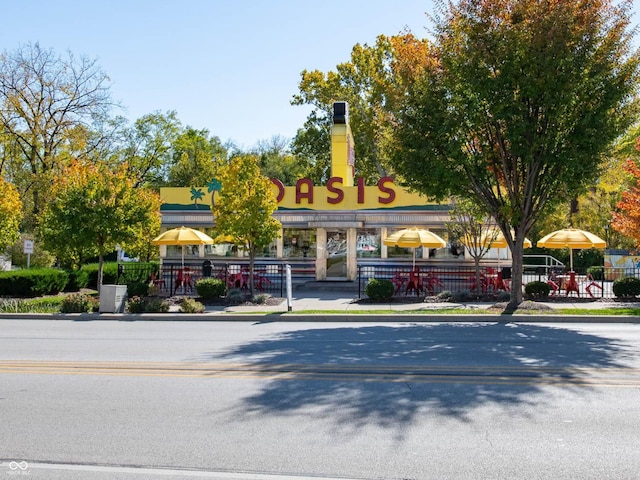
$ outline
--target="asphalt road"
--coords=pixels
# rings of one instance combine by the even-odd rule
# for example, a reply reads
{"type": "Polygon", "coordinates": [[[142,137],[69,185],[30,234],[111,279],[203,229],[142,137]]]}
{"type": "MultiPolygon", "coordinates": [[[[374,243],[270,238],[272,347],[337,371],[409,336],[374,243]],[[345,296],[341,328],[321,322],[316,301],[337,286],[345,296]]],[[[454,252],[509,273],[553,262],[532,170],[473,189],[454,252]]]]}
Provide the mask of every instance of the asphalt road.
{"type": "Polygon", "coordinates": [[[210,478],[243,480],[312,479],[633,479],[640,473],[640,324],[514,324],[492,323],[419,324],[208,322],[156,322],[0,320],[0,475],[15,478],[104,480],[109,479],[210,478]]]}

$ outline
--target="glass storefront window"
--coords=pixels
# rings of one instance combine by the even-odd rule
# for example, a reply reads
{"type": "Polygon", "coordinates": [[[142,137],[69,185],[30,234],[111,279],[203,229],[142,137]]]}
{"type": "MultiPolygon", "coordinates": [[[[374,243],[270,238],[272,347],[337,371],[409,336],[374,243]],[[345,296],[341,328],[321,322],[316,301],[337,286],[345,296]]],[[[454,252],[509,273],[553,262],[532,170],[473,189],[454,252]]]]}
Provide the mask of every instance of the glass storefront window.
{"type": "Polygon", "coordinates": [[[316,229],[293,229],[285,228],[283,231],[283,258],[316,258],[316,229]]]}
{"type": "Polygon", "coordinates": [[[358,258],[381,258],[381,234],[379,229],[357,229],[357,242],[356,250],[358,258]]]}

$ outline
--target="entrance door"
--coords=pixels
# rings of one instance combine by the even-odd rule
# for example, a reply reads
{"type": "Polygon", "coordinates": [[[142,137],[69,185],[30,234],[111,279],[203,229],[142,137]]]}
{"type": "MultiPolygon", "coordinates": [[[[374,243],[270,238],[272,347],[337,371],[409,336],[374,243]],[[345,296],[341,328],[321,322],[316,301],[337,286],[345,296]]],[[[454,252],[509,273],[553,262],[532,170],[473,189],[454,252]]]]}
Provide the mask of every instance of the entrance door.
{"type": "Polygon", "coordinates": [[[326,259],[327,263],[326,266],[327,274],[326,272],[327,279],[338,279],[342,280],[347,278],[347,237],[346,230],[342,229],[337,229],[333,230],[327,230],[326,259]]]}

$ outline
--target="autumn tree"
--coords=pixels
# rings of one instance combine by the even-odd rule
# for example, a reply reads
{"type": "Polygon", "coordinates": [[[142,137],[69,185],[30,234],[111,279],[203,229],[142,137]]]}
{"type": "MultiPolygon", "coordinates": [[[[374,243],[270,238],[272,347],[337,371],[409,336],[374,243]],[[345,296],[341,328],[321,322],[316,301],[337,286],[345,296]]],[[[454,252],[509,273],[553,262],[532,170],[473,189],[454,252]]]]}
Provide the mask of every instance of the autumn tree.
{"type": "MultiPolygon", "coordinates": [[[[627,190],[622,193],[622,197],[620,201],[617,205],[617,211],[612,212],[612,220],[611,225],[615,230],[632,239],[635,243],[636,247],[640,246],[640,166],[629,157],[624,168],[625,172],[633,178],[633,185],[627,190]]],[[[640,152],[640,138],[637,138],[634,148],[640,152]]]]}
{"type": "Polygon", "coordinates": [[[90,164],[79,162],[72,162],[69,166],[64,167],[52,186],[53,200],[48,203],[42,215],[40,234],[46,248],[67,264],[79,264],[82,259],[81,255],[95,253],[99,256],[98,289],[101,287],[104,255],[115,250],[117,244],[126,249],[143,238],[152,238],[158,233],[159,223],[158,219],[160,204],[158,195],[146,189],[134,188],[135,181],[129,177],[126,165],[121,166],[118,170],[110,170],[103,164],[90,164]]]}
{"type": "MultiPolygon", "coordinates": [[[[112,104],[109,91],[110,86],[108,77],[97,65],[95,60],[84,57],[76,57],[70,51],[63,57],[34,43],[20,47],[14,51],[0,54],[0,126],[3,132],[3,156],[10,156],[3,166],[5,174],[10,174],[28,206],[36,216],[41,210],[48,196],[49,185],[61,166],[59,153],[80,130],[88,130],[95,119],[105,117],[112,104]]],[[[87,145],[85,150],[90,150],[91,146],[87,145]]]]}
{"type": "Polygon", "coordinates": [[[10,245],[18,239],[20,224],[22,217],[22,203],[18,192],[14,185],[8,182],[4,179],[0,177],[0,252],[3,251],[10,245]]]}
{"type": "Polygon", "coordinates": [[[281,228],[281,223],[272,216],[277,208],[277,202],[272,187],[272,182],[265,176],[261,174],[257,157],[249,155],[233,157],[229,164],[223,167],[219,173],[219,178],[221,189],[213,210],[217,231],[223,235],[228,235],[234,238],[234,243],[248,252],[249,261],[250,295],[254,295],[254,269],[255,257],[277,237],[281,228]]]}
{"type": "Polygon", "coordinates": [[[461,0],[457,2],[441,2],[434,22],[434,39],[429,60],[414,78],[397,118],[397,149],[394,155],[394,166],[403,176],[408,186],[432,198],[442,199],[455,194],[479,203],[495,220],[508,242],[513,258],[511,304],[521,303],[522,296],[523,241],[540,213],[549,204],[566,201],[580,193],[597,178],[601,155],[629,124],[637,109],[638,53],[631,53],[630,0],[615,6],[610,0],[588,0],[541,2],[537,0],[461,0]]]}

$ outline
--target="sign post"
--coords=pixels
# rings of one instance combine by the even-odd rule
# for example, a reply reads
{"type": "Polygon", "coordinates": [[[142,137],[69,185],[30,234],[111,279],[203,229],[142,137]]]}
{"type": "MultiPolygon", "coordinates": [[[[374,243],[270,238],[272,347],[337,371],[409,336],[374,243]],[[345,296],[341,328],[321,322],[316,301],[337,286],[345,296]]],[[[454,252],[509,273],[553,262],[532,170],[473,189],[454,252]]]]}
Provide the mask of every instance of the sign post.
{"type": "Polygon", "coordinates": [[[287,309],[288,311],[292,311],[292,286],[291,269],[291,265],[287,264],[286,267],[286,287],[287,305],[287,309]]]}
{"type": "Polygon", "coordinates": [[[30,268],[30,257],[34,250],[33,240],[24,239],[23,251],[26,255],[27,253],[27,268],[30,268]]]}

